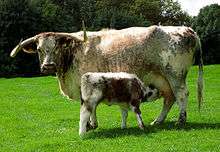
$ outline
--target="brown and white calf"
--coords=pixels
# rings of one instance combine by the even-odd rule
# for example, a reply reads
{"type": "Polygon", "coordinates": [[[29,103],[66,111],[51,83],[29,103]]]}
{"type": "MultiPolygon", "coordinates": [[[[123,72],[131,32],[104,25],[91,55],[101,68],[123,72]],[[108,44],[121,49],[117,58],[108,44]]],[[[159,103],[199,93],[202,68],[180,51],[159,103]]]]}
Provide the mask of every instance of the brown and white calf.
{"type": "Polygon", "coordinates": [[[95,129],[97,127],[96,112],[96,108],[99,103],[104,101],[105,104],[110,105],[115,104],[120,106],[122,114],[122,123],[121,127],[126,129],[126,120],[129,107],[136,115],[138,123],[140,129],[144,129],[144,124],[142,120],[141,113],[139,107],[141,102],[147,101],[151,101],[157,99],[159,95],[159,93],[157,89],[151,86],[145,87],[141,80],[134,74],[124,73],[125,72],[115,73],[89,73],[84,74],[81,78],[81,104],[80,115],[79,134],[81,135],[86,132],[89,128],[88,127],[95,129]]]}

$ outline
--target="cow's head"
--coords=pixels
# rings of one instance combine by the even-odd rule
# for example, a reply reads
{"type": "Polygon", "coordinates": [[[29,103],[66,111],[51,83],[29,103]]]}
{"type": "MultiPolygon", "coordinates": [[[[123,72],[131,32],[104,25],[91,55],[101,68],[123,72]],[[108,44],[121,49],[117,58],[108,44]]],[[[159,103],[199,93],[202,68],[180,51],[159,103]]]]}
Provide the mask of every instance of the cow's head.
{"type": "Polygon", "coordinates": [[[76,36],[74,36],[68,33],[54,33],[50,32],[48,33],[42,33],[30,38],[20,42],[13,50],[10,55],[11,57],[15,57],[17,53],[21,50],[28,53],[38,53],[40,62],[40,67],[42,72],[44,73],[48,73],[48,74],[56,72],[57,70],[58,69],[67,70],[68,66],[72,64],[70,63],[73,62],[74,57],[74,53],[76,53],[77,49],[83,45],[81,45],[84,41],[83,39],[76,36]],[[57,67],[62,66],[62,69],[57,67]]]}
{"type": "Polygon", "coordinates": [[[145,93],[143,102],[144,101],[149,102],[157,100],[159,97],[160,99],[160,94],[157,88],[156,88],[152,85],[151,84],[145,88],[145,93]]]}

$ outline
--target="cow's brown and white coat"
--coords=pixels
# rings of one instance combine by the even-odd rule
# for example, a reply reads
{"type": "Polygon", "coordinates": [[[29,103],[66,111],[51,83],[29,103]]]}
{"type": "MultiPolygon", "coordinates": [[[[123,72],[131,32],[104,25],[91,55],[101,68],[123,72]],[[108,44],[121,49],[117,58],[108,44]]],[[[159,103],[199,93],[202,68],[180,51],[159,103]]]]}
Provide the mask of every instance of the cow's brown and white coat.
{"type": "Polygon", "coordinates": [[[95,128],[97,127],[96,112],[96,108],[99,103],[103,102],[108,105],[115,104],[121,106],[122,118],[122,128],[126,128],[126,120],[129,107],[136,115],[139,127],[142,129],[144,128],[144,124],[142,120],[141,113],[139,106],[140,106],[141,102],[147,101],[151,101],[156,99],[159,97],[159,93],[157,89],[152,87],[153,86],[144,87],[144,85],[141,81],[136,75],[122,72],[118,73],[87,73],[82,76],[81,81],[81,101],[80,120],[79,135],[85,133],[88,128],[87,123],[90,127],[95,128]],[[90,117],[90,122],[88,121],[90,117]]]}
{"type": "Polygon", "coordinates": [[[44,72],[56,72],[58,77],[61,92],[65,95],[72,99],[77,98],[79,94],[80,77],[87,72],[126,72],[135,74],[146,84],[144,85],[152,84],[159,89],[164,99],[164,104],[160,115],[152,124],[163,122],[174,102],[176,100],[180,108],[179,123],[183,125],[186,120],[186,109],[188,97],[188,90],[186,84],[186,77],[188,72],[194,61],[195,54],[196,50],[200,50],[199,53],[200,56],[198,90],[198,100],[200,104],[202,97],[202,62],[200,45],[200,41],[197,35],[191,28],[183,26],[152,26],[150,27],[135,27],[119,30],[110,30],[94,32],[87,32],[88,40],[85,42],[83,38],[83,32],[71,33],[42,33],[23,41],[13,49],[11,56],[15,56],[18,51],[22,49],[28,53],[38,52],[41,65],[41,70],[44,72]]]}

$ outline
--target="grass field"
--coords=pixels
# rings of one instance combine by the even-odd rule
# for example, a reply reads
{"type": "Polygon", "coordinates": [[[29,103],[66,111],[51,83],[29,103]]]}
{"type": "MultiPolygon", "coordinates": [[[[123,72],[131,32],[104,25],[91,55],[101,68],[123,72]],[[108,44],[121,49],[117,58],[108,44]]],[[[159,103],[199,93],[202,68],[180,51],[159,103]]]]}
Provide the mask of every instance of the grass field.
{"type": "Polygon", "coordinates": [[[162,99],[152,103],[146,103],[141,106],[144,121],[147,127],[145,131],[138,130],[137,123],[134,114],[129,111],[128,124],[128,128],[124,130],[120,129],[121,119],[119,107],[115,106],[100,105],[97,110],[97,114],[99,123],[99,127],[94,131],[89,132],[83,139],[79,137],[78,132],[79,113],[80,103],[70,101],[60,95],[57,81],[55,77],[15,78],[8,79],[4,78],[0,78],[0,151],[92,151],[168,151],[191,151],[195,152],[208,151],[220,151],[220,65],[211,65],[204,68],[205,87],[204,100],[200,114],[197,109],[196,92],[197,67],[192,68],[188,76],[188,85],[190,92],[188,108],[188,117],[186,127],[182,129],[178,129],[174,124],[178,116],[178,106],[174,105],[164,125],[153,127],[149,126],[150,122],[159,114],[162,104],[162,99]]]}

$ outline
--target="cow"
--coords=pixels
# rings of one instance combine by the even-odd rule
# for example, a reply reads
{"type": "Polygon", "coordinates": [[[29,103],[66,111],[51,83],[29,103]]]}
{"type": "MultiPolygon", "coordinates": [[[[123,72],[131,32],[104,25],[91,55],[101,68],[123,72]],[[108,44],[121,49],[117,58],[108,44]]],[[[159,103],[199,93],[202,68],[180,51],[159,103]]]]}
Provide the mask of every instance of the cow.
{"type": "Polygon", "coordinates": [[[99,103],[103,102],[108,105],[114,104],[119,105],[121,109],[122,118],[122,122],[121,129],[126,128],[126,121],[128,113],[128,109],[130,109],[136,114],[137,122],[138,120],[138,125],[140,129],[144,129],[144,124],[142,120],[140,108],[139,107],[142,102],[153,101],[159,97],[159,91],[154,87],[152,85],[145,87],[143,83],[135,74],[131,74],[122,72],[116,73],[107,72],[107,73],[88,72],[81,76],[81,88],[80,92],[81,96],[81,104],[79,130],[79,135],[83,135],[89,128],[93,128],[93,129],[97,128],[98,124],[96,118],[96,109],[99,103]],[[90,117],[90,122],[88,121],[90,117]]]}
{"type": "Polygon", "coordinates": [[[181,125],[185,124],[186,120],[186,111],[189,93],[187,88],[186,81],[187,74],[191,66],[193,65],[196,54],[198,51],[199,58],[198,91],[198,105],[200,106],[202,100],[203,80],[203,74],[202,53],[199,36],[189,27],[181,26],[158,26],[145,27],[134,27],[118,30],[111,29],[94,32],[82,31],[74,33],[57,33],[55,32],[41,33],[25,40],[20,42],[11,52],[11,57],[15,57],[17,53],[21,50],[28,53],[38,53],[42,72],[47,73],[56,73],[58,79],[61,92],[71,99],[77,99],[79,96],[80,77],[87,72],[121,72],[134,73],[147,85],[152,84],[160,91],[164,101],[163,107],[160,115],[150,124],[161,124],[165,119],[175,100],[179,106],[179,118],[177,123],[181,125]]]}

